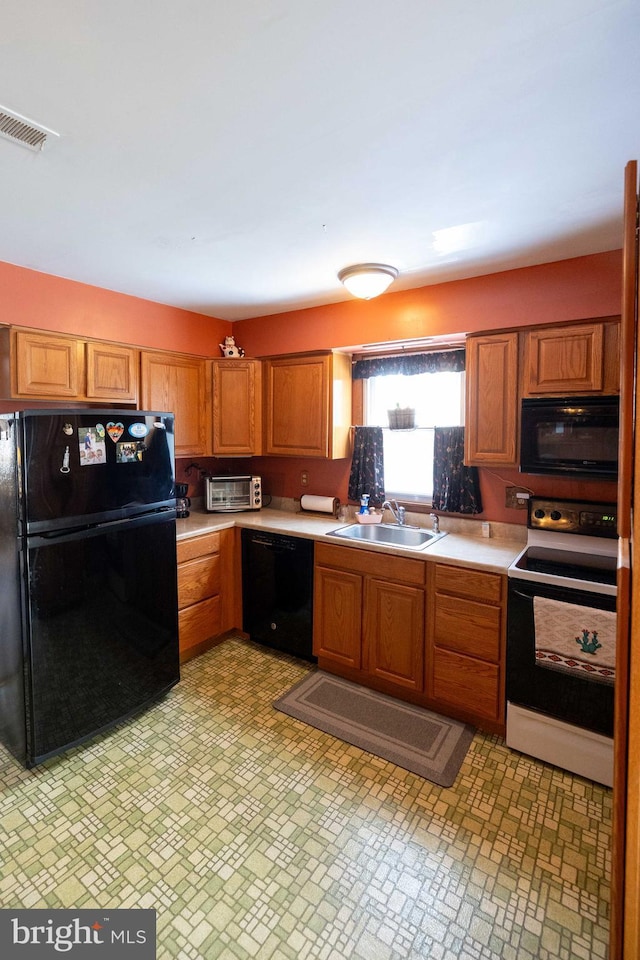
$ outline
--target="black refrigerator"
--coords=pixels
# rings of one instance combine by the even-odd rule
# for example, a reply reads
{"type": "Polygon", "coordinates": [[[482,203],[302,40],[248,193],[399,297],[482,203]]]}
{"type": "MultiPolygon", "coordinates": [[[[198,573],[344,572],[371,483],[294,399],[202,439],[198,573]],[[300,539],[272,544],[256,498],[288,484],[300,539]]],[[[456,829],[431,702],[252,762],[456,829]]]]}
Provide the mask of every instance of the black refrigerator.
{"type": "Polygon", "coordinates": [[[29,767],[89,738],[150,705],[179,681],[173,415],[165,413],[84,409],[63,411],[39,410],[0,416],[0,737],[19,761],[29,767]]]}

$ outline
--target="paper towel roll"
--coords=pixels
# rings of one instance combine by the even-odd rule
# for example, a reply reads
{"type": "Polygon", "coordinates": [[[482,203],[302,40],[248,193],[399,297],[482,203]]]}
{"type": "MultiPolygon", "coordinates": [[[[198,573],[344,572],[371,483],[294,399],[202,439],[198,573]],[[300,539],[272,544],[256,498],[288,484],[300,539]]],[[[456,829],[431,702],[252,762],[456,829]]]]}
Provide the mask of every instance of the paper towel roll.
{"type": "Polygon", "coordinates": [[[326,496],[308,495],[301,495],[300,503],[302,511],[306,511],[319,512],[334,515],[335,517],[340,502],[338,498],[326,496]]]}

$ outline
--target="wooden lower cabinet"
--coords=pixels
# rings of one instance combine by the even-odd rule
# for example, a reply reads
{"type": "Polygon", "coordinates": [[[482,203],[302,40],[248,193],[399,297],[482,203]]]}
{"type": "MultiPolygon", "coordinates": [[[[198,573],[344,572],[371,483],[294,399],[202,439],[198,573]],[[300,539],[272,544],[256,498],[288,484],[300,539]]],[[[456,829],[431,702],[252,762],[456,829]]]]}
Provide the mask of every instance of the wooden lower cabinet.
{"type": "Polygon", "coordinates": [[[504,734],[505,720],[504,681],[504,652],[506,621],[506,577],[500,574],[317,542],[315,555],[314,650],[320,668],[383,692],[473,724],[492,733],[504,734]]]}
{"type": "Polygon", "coordinates": [[[315,558],[314,632],[314,651],[320,667],[390,692],[408,691],[419,692],[423,690],[424,612],[426,575],[424,562],[394,556],[321,543],[317,543],[315,558]]]}
{"type": "Polygon", "coordinates": [[[430,566],[429,604],[427,610],[426,691],[435,708],[497,733],[504,734],[504,652],[506,621],[506,578],[502,575],[437,563],[430,566]]]}
{"type": "MultiPolygon", "coordinates": [[[[355,669],[360,669],[362,662],[362,610],[363,576],[340,569],[334,569],[316,565],[314,583],[314,654],[318,657],[336,664],[355,669]]],[[[321,547],[316,546],[316,557],[321,547]]]]}
{"type": "Polygon", "coordinates": [[[365,577],[363,632],[363,665],[367,673],[380,679],[416,691],[423,690],[424,622],[425,592],[423,588],[373,578],[365,577]]]}
{"type": "Polygon", "coordinates": [[[235,540],[232,528],[177,541],[179,630],[180,659],[181,663],[203,652],[215,643],[216,639],[234,627],[236,616],[233,599],[235,540]]]}

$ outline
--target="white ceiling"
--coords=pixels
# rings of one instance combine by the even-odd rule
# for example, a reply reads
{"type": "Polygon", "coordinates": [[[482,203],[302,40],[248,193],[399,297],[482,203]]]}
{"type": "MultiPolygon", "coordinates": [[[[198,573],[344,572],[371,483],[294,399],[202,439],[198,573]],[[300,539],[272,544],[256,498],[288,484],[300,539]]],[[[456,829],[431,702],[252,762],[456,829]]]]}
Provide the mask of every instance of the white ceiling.
{"type": "Polygon", "coordinates": [[[386,261],[402,271],[392,291],[621,247],[622,171],[627,160],[640,158],[640,2],[632,0],[167,0],[3,0],[0,24],[0,104],[57,131],[61,137],[38,154],[0,138],[0,260],[231,320],[349,299],[335,276],[340,268],[359,261],[386,261]]]}

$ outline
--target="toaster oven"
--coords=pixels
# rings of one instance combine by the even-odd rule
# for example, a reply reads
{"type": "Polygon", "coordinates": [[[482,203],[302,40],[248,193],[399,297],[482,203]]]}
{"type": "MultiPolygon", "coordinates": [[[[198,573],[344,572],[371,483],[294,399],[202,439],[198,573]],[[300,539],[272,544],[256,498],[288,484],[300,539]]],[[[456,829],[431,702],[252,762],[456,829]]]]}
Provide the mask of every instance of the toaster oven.
{"type": "Polygon", "coordinates": [[[238,512],[250,510],[259,510],[262,506],[262,491],[261,478],[257,476],[210,476],[205,478],[205,509],[210,512],[238,512]]]}

